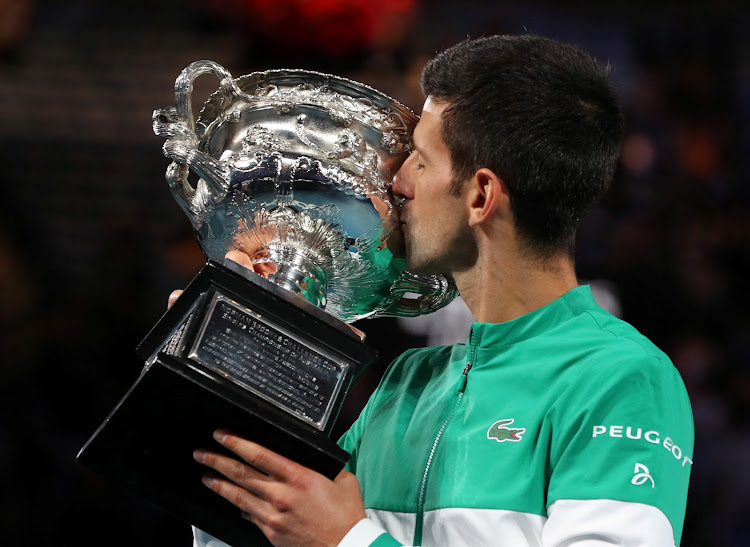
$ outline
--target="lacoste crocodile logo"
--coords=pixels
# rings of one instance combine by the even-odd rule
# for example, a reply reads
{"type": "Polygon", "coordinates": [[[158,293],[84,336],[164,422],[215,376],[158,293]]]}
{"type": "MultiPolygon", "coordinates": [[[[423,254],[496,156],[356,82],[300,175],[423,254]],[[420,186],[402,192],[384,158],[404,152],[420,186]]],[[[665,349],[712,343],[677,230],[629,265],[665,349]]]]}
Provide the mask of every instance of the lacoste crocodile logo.
{"type": "Polygon", "coordinates": [[[487,438],[496,440],[498,442],[510,441],[513,442],[518,442],[522,440],[521,435],[527,430],[524,428],[512,428],[506,427],[513,423],[515,419],[503,419],[494,423],[487,432],[487,438]]]}

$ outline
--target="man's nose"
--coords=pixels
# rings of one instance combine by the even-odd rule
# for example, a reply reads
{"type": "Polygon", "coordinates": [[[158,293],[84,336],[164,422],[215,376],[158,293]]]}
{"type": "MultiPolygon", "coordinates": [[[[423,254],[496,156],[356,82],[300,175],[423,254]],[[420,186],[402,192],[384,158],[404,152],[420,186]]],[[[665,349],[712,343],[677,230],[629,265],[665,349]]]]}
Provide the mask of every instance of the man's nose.
{"type": "Polygon", "coordinates": [[[413,160],[413,156],[411,154],[402,165],[398,172],[394,175],[391,188],[393,195],[401,200],[412,197],[411,185],[409,184],[407,172],[409,164],[413,160]]]}

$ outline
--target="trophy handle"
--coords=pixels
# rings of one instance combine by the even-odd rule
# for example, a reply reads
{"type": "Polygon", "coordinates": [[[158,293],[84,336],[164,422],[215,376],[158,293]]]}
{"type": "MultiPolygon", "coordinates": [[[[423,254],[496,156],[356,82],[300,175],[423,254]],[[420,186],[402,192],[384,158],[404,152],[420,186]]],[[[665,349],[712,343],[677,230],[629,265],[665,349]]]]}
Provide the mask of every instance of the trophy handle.
{"type": "Polygon", "coordinates": [[[155,134],[167,138],[163,148],[164,155],[174,161],[167,169],[166,177],[173,195],[196,228],[201,225],[204,217],[226,194],[229,188],[230,168],[211,156],[199,150],[199,137],[196,133],[195,120],[192,110],[191,99],[194,79],[204,74],[215,74],[220,80],[220,89],[231,94],[237,91],[231,74],[222,66],[212,61],[195,61],[184,69],[175,81],[175,107],[154,110],[153,116],[153,127],[155,134]],[[190,169],[201,178],[194,187],[188,179],[190,169]]]}
{"type": "Polygon", "coordinates": [[[392,286],[391,293],[393,300],[380,311],[373,316],[413,317],[434,312],[450,303],[459,294],[455,283],[441,275],[429,276],[419,276],[405,270],[392,286]]]}
{"type": "Polygon", "coordinates": [[[194,81],[200,76],[206,74],[214,74],[220,79],[220,88],[227,91],[235,89],[233,77],[227,69],[215,62],[207,60],[201,60],[192,63],[182,71],[175,82],[175,96],[176,114],[179,120],[185,124],[191,133],[195,134],[195,122],[192,110],[191,99],[194,81]]]}

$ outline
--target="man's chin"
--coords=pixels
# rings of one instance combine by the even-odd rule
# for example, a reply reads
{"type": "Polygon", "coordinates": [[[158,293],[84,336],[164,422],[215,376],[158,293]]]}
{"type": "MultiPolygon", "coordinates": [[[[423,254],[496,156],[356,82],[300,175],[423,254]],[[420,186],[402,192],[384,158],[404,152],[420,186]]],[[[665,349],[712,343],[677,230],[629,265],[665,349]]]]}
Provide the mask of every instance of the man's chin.
{"type": "Polygon", "coordinates": [[[408,271],[413,274],[423,276],[442,275],[449,279],[452,279],[452,275],[446,272],[435,263],[427,262],[423,260],[421,261],[415,258],[414,256],[407,253],[405,257],[406,265],[408,271]]]}

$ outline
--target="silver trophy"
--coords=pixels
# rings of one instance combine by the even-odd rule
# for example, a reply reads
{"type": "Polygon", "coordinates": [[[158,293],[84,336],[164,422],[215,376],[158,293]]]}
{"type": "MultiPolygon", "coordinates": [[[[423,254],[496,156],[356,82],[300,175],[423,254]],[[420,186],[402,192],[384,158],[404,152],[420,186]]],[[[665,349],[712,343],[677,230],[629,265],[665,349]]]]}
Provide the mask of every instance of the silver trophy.
{"type": "Polygon", "coordinates": [[[391,179],[410,152],[411,136],[418,118],[407,108],[368,86],[335,76],[300,70],[275,70],[234,78],[225,68],[211,61],[195,61],[176,79],[176,106],[155,110],[153,120],[154,133],[165,138],[164,154],[172,160],[166,175],[171,191],[192,224],[208,262],[135,351],[146,363],[141,376],[80,452],[79,461],[137,491],[186,520],[233,545],[267,544],[233,506],[200,485],[203,468],[191,460],[192,449],[213,445],[210,433],[221,426],[334,478],[349,458],[329,436],[349,385],[377,357],[344,322],[375,316],[412,316],[431,312],[449,303],[457,293],[454,284],[441,276],[419,276],[409,273],[402,258],[403,242],[398,226],[398,203],[390,191],[391,179]],[[221,81],[195,121],[190,105],[194,79],[210,72],[221,81]],[[240,250],[269,275],[265,278],[224,258],[229,250],[240,250]]]}
{"type": "Polygon", "coordinates": [[[393,257],[388,240],[398,223],[398,206],[389,190],[392,177],[410,151],[411,135],[418,119],[409,109],[368,86],[335,76],[302,70],[279,70],[247,75],[235,80],[225,68],[211,61],[197,61],[185,69],[176,81],[176,106],[154,111],[154,133],[165,138],[164,154],[173,160],[166,173],[170,189],[192,223],[207,259],[221,262],[229,249],[245,250],[257,262],[272,262],[279,268],[268,280],[298,294],[343,321],[383,315],[412,316],[434,311],[449,302],[457,293],[443,276],[415,276],[406,271],[404,260],[393,257]],[[196,123],[190,107],[194,79],[205,73],[215,74],[221,81],[218,91],[209,98],[196,123]],[[199,179],[194,185],[188,180],[191,170],[199,179]]]}

